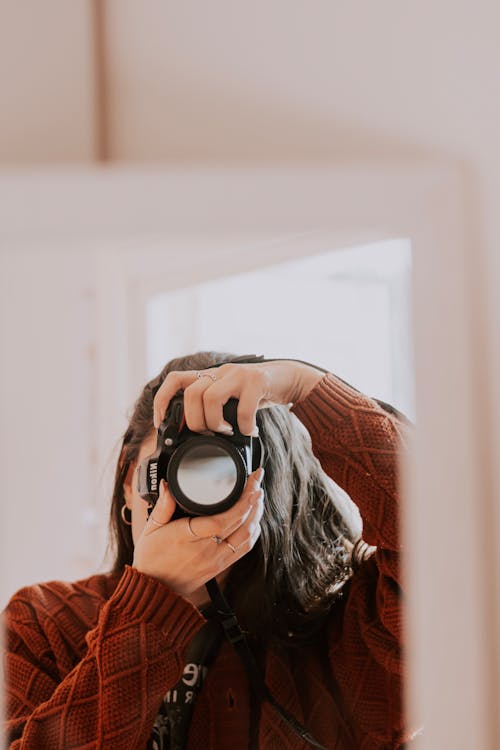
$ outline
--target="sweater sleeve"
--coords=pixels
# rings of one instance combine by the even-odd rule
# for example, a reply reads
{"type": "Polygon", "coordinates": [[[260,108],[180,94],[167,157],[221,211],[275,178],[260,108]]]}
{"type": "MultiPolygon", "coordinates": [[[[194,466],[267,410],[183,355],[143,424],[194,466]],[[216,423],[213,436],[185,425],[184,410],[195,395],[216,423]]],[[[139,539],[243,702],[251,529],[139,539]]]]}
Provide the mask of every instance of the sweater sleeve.
{"type": "MultiPolygon", "coordinates": [[[[203,625],[204,619],[191,604],[171,591],[162,583],[127,566],[113,594],[100,609],[97,624],[86,633],[83,658],[62,677],[51,642],[55,641],[51,630],[64,620],[63,613],[74,611],[76,603],[70,599],[45,612],[35,595],[29,596],[31,589],[25,589],[13,597],[5,612],[6,680],[5,709],[9,750],[74,750],[94,748],[100,750],[145,749],[164,693],[181,677],[184,651],[194,635],[203,625]]],[[[76,634],[62,631],[60,638],[70,640],[76,634]]],[[[76,620],[68,616],[67,625],[76,620]]]]}
{"type": "Polygon", "coordinates": [[[375,553],[362,563],[346,587],[347,596],[332,611],[329,632],[328,652],[333,684],[338,686],[338,700],[347,723],[351,726],[355,746],[378,747],[398,747],[412,736],[407,727],[403,700],[404,652],[402,645],[402,605],[399,555],[401,548],[399,532],[399,513],[400,495],[399,464],[407,443],[408,426],[389,414],[375,401],[360,393],[331,374],[327,374],[293,410],[310,433],[314,452],[326,473],[345,490],[358,507],[363,523],[363,540],[377,548],[375,553]]]}
{"type": "MultiPolygon", "coordinates": [[[[373,559],[364,564],[364,581],[375,593],[374,611],[369,608],[369,602],[358,603],[358,607],[368,606],[363,615],[367,620],[377,618],[389,635],[399,641],[401,634],[400,570],[399,561],[400,542],[399,525],[400,485],[399,478],[399,463],[407,442],[409,428],[371,399],[359,392],[331,374],[327,374],[303,400],[295,404],[292,410],[308,430],[311,436],[313,451],[327,474],[345,490],[358,507],[363,523],[363,540],[377,548],[373,559]]],[[[357,582],[353,581],[352,589],[357,589],[357,582]]],[[[394,642],[390,648],[394,653],[394,642]]],[[[387,658],[387,653],[379,658],[387,658]]]]}

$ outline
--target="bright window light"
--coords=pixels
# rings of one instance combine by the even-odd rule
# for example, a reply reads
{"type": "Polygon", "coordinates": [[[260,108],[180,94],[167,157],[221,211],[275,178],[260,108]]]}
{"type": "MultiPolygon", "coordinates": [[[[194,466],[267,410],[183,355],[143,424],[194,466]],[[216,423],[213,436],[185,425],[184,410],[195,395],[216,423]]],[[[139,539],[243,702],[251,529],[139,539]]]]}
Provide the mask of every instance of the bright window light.
{"type": "Polygon", "coordinates": [[[148,375],[153,378],[169,358],[207,349],[227,352],[263,354],[267,357],[292,357],[306,360],[330,370],[369,395],[391,402],[414,419],[413,374],[410,328],[411,248],[409,240],[398,239],[334,251],[300,260],[270,266],[258,270],[155,295],[147,302],[147,332],[148,375]]]}

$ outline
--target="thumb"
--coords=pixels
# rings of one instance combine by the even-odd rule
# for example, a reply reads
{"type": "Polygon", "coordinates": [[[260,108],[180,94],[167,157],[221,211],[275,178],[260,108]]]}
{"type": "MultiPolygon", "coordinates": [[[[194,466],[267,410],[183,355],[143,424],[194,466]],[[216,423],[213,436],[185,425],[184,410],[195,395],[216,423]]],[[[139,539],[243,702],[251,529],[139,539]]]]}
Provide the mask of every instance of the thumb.
{"type": "Polygon", "coordinates": [[[159,528],[158,524],[165,525],[171,520],[176,508],[176,503],[168,489],[168,485],[163,478],[160,483],[160,487],[159,498],[152,512],[151,513],[148,525],[150,525],[154,528],[159,528]],[[156,523],[151,523],[151,517],[156,523]]]}

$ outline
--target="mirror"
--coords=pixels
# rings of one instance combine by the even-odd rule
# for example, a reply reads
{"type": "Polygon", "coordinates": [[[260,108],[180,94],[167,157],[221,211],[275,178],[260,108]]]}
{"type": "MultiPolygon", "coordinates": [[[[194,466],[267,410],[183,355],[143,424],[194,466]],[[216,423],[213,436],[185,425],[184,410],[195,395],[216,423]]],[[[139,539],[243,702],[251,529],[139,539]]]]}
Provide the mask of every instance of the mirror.
{"type": "MultiPolygon", "coordinates": [[[[9,216],[3,221],[2,290],[2,318],[15,324],[3,326],[4,349],[17,368],[3,373],[2,408],[10,431],[3,443],[5,494],[11,501],[3,506],[2,528],[10,530],[1,547],[9,577],[4,583],[4,599],[30,581],[60,578],[78,579],[100,565],[105,544],[105,523],[110,474],[116,458],[109,451],[126,424],[126,415],[162,342],[148,325],[176,302],[169,318],[183,324],[210,293],[225,296],[222,280],[227,279],[227,300],[239,300],[235,278],[268,270],[276,285],[291,291],[295,283],[286,264],[297,263],[299,282],[310,278],[311,268],[299,264],[361,248],[371,249],[387,237],[422,248],[419,263],[428,258],[432,278],[440,277],[430,236],[444,236],[437,228],[447,221],[445,209],[432,212],[418,202],[426,193],[417,177],[414,192],[408,191],[411,180],[392,184],[392,192],[372,189],[377,181],[333,172],[326,178],[298,172],[293,180],[289,174],[263,174],[249,218],[248,187],[256,188],[256,174],[204,175],[179,183],[178,174],[133,178],[110,174],[50,177],[35,175],[4,178],[0,190],[11,197],[9,216]],[[25,445],[27,425],[43,425],[43,439],[30,454],[30,472],[26,476],[20,445],[25,445]],[[267,211],[271,203],[279,218],[289,213],[289,229],[284,231],[282,218],[272,222],[267,211]],[[225,198],[230,193],[236,202],[233,212],[226,217],[225,198]],[[407,223],[406,206],[415,205],[415,223],[407,223]],[[380,217],[375,224],[392,227],[381,234],[373,230],[375,212],[380,217]],[[31,523],[17,524],[20,506],[31,523]],[[109,470],[102,485],[103,463],[109,470]]],[[[261,324],[249,350],[258,349],[268,333],[266,349],[283,346],[280,355],[301,355],[294,344],[261,324]]],[[[346,310],[355,295],[347,268],[333,279],[338,295],[344,284],[346,310]]],[[[431,340],[436,331],[429,295],[419,310],[431,340]]],[[[437,476],[438,469],[429,444],[425,449],[426,477],[437,476]]],[[[390,326],[375,326],[373,317],[366,322],[373,338],[360,347],[368,349],[383,329],[390,332],[390,326]]],[[[188,325],[189,349],[201,347],[200,326],[188,325]]],[[[387,280],[359,279],[375,300],[377,287],[387,286],[387,280]]],[[[314,314],[328,297],[324,289],[306,307],[314,314]]],[[[310,323],[295,339],[314,347],[310,323]]],[[[227,333],[215,346],[244,344],[242,338],[228,342],[227,333]]],[[[442,389],[435,414],[447,414],[442,389]]],[[[259,276],[260,301],[267,300],[265,279],[259,276]]],[[[288,291],[292,315],[303,311],[288,291]]],[[[352,315],[335,315],[343,331],[352,315]]],[[[421,522],[420,507],[412,522],[418,536],[421,522]]],[[[399,351],[409,344],[398,329],[399,351]]],[[[445,351],[434,346],[432,354],[436,363],[445,351]]],[[[226,323],[217,306],[204,306],[226,323]]],[[[322,308],[320,332],[326,321],[332,316],[322,308]]],[[[339,371],[339,361],[330,363],[321,359],[322,364],[339,371]]],[[[429,404],[436,391],[429,382],[429,404]]],[[[352,344],[356,337],[345,335],[345,341],[352,344]]],[[[369,371],[357,363],[363,377],[369,371]]],[[[387,378],[389,389],[398,380],[387,378]]],[[[417,279],[425,277],[421,265],[417,279]]]]}

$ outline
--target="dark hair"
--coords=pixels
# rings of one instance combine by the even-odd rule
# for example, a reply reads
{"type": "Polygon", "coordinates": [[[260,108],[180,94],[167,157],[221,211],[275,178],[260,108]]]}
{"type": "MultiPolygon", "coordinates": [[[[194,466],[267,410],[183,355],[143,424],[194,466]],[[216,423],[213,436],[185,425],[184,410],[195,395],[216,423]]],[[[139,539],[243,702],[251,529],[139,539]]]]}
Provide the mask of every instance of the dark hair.
{"type": "MultiPolygon", "coordinates": [[[[286,406],[276,405],[258,410],[257,423],[265,449],[264,504],[261,536],[252,550],[234,565],[228,578],[226,591],[246,629],[263,640],[274,638],[290,643],[311,636],[322,625],[333,602],[354,570],[353,549],[359,550],[359,519],[349,498],[322,470],[312,451],[309,433],[286,406]]],[[[141,445],[153,429],[153,400],[156,390],[170,371],[199,370],[236,359],[235,355],[212,352],[201,352],[172,360],[163,368],[159,376],[147,384],[136,402],[124,437],[116,474],[111,508],[110,533],[114,554],[113,572],[121,572],[126,564],[132,564],[133,546],[131,528],[122,522],[121,513],[124,497],[123,487],[130,465],[136,462],[141,445]]]]}

